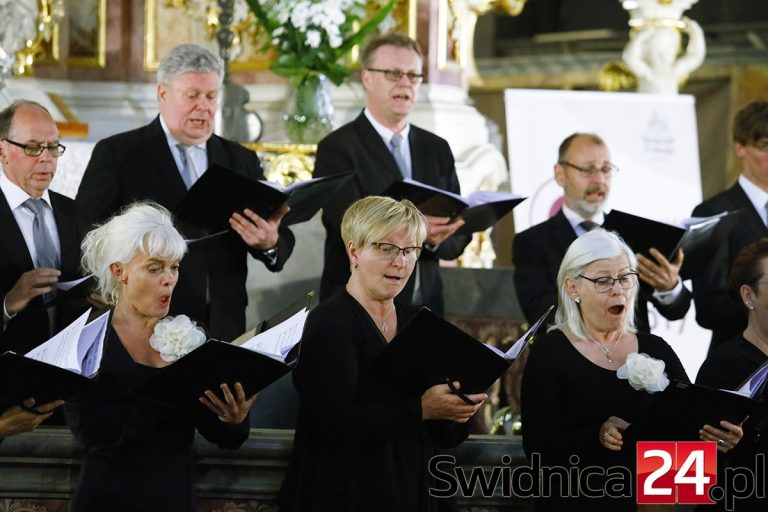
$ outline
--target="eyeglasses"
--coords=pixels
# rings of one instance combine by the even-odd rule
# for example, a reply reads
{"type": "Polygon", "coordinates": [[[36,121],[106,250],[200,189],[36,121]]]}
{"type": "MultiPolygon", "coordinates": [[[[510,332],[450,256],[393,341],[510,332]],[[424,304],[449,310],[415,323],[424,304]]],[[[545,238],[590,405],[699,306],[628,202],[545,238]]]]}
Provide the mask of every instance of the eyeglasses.
{"type": "Polygon", "coordinates": [[[405,260],[409,262],[414,262],[419,258],[422,248],[420,247],[408,247],[402,248],[394,244],[383,242],[375,242],[370,245],[374,247],[378,256],[383,259],[393,260],[402,252],[405,260]]]}
{"type": "Polygon", "coordinates": [[[753,145],[758,151],[768,153],[768,138],[762,138],[751,144],[753,145]]]}
{"type": "Polygon", "coordinates": [[[602,168],[592,167],[586,168],[571,163],[567,161],[559,161],[558,163],[563,166],[568,166],[573,168],[578,171],[583,177],[592,178],[599,174],[600,174],[606,178],[619,171],[618,167],[611,163],[606,163],[602,168]]]}
{"type": "Polygon", "coordinates": [[[65,151],[66,147],[60,143],[47,145],[48,146],[37,144],[24,144],[16,142],[6,138],[2,139],[15,146],[22,148],[26,156],[39,157],[46,148],[52,157],[60,157],[65,151]]]}
{"type": "Polygon", "coordinates": [[[605,293],[611,291],[614,287],[615,283],[618,282],[621,288],[627,291],[637,285],[637,278],[638,274],[634,272],[630,272],[614,278],[609,276],[605,276],[597,278],[592,278],[579,274],[578,277],[585,279],[594,283],[596,291],[599,293],[605,293]]]}
{"type": "Polygon", "coordinates": [[[406,76],[411,84],[417,84],[423,82],[424,75],[411,72],[406,72],[396,69],[385,69],[365,68],[369,71],[383,73],[385,78],[389,81],[395,82],[399,82],[403,76],[406,76]]]}

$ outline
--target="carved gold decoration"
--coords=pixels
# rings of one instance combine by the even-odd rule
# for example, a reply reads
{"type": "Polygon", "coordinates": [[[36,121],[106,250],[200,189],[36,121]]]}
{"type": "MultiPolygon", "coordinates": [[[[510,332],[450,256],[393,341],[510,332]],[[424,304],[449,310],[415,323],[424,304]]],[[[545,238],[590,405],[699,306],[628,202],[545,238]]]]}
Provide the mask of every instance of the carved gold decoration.
{"type": "Polygon", "coordinates": [[[315,144],[289,144],[267,143],[245,143],[244,146],[258,153],[264,169],[264,176],[268,180],[287,186],[299,181],[311,179],[314,169],[314,158],[317,148],[315,144]]]}
{"type": "MultiPolygon", "coordinates": [[[[219,8],[216,0],[145,0],[145,28],[144,67],[146,71],[156,71],[161,57],[178,44],[193,42],[204,45],[218,54],[218,47],[213,38],[219,26],[219,8]],[[158,29],[162,26],[162,34],[158,29]]],[[[230,28],[235,34],[233,45],[233,55],[229,65],[230,71],[252,71],[269,69],[272,58],[272,52],[264,52],[250,11],[242,10],[245,2],[236,2],[238,10],[233,24],[230,28]]]]}
{"type": "Polygon", "coordinates": [[[474,56],[474,36],[478,18],[483,15],[493,10],[497,12],[511,16],[518,16],[523,10],[527,0],[441,0],[438,11],[438,69],[442,70],[451,69],[464,69],[470,83],[481,83],[474,56]]]}
{"type": "Polygon", "coordinates": [[[516,407],[507,406],[498,410],[493,416],[489,433],[495,435],[522,435],[522,424],[520,414],[516,407]]]}
{"type": "Polygon", "coordinates": [[[602,67],[598,74],[598,84],[601,90],[612,92],[623,90],[634,90],[637,86],[637,79],[633,73],[629,70],[623,61],[612,61],[602,67]]]}
{"type": "MultiPolygon", "coordinates": [[[[63,0],[37,0],[37,17],[35,23],[36,31],[35,35],[25,41],[22,48],[16,52],[15,56],[14,73],[18,76],[22,76],[30,72],[33,63],[37,55],[43,51],[43,42],[52,40],[54,33],[54,29],[58,24],[64,15],[64,5],[63,0]]],[[[10,20],[5,20],[6,24],[10,20]]]]}

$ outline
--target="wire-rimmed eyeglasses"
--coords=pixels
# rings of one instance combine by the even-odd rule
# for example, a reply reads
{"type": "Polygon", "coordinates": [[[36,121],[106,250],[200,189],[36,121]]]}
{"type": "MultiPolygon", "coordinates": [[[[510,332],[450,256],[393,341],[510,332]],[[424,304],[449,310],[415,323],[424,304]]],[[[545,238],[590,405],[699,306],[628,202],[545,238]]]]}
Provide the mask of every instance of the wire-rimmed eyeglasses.
{"type": "Polygon", "coordinates": [[[383,242],[375,242],[370,245],[375,248],[377,254],[380,258],[392,260],[396,258],[401,252],[406,261],[414,262],[419,258],[422,248],[420,247],[408,247],[402,248],[394,244],[383,242]]]}
{"type": "Polygon", "coordinates": [[[24,144],[5,138],[3,140],[15,146],[22,148],[25,155],[35,157],[41,155],[43,151],[47,149],[52,157],[57,157],[62,155],[67,147],[59,143],[47,145],[33,144],[24,144]]]}
{"type": "Polygon", "coordinates": [[[412,72],[406,72],[396,69],[385,69],[365,68],[369,71],[381,73],[383,74],[385,79],[394,82],[399,82],[403,76],[406,76],[411,84],[417,84],[423,82],[424,75],[412,72]]]}
{"type": "Polygon", "coordinates": [[[629,272],[615,278],[608,276],[604,276],[596,278],[592,278],[579,274],[578,277],[591,281],[594,285],[597,292],[600,293],[606,293],[613,289],[617,281],[622,289],[627,290],[632,288],[637,285],[638,281],[637,278],[638,274],[635,272],[629,272]]]}
{"type": "Polygon", "coordinates": [[[588,168],[576,165],[567,161],[563,160],[558,162],[562,166],[568,166],[578,171],[584,177],[592,178],[599,174],[605,177],[609,177],[619,171],[619,168],[615,165],[611,163],[607,163],[600,167],[590,167],[588,168]]]}

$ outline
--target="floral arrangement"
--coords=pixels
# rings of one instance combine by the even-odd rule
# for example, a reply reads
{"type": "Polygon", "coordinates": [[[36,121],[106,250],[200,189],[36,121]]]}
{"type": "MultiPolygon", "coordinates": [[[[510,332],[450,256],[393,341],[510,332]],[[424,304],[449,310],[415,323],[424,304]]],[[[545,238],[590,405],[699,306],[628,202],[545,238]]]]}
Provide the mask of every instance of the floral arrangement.
{"type": "Polygon", "coordinates": [[[631,353],[627,356],[626,363],[617,370],[617,377],[621,379],[627,379],[630,385],[637,390],[644,390],[651,394],[662,391],[669,385],[669,379],[664,371],[665,365],[664,361],[653,358],[644,353],[631,353]]]}
{"type": "Polygon", "coordinates": [[[170,316],[166,317],[156,324],[149,341],[151,347],[160,352],[161,357],[164,361],[173,362],[177,360],[201,345],[205,342],[206,337],[202,329],[199,327],[185,315],[179,315],[175,317],[170,316]]]}
{"type": "Polygon", "coordinates": [[[376,29],[391,11],[396,0],[387,0],[373,16],[366,20],[368,9],[367,0],[246,0],[258,23],[269,39],[267,47],[275,50],[276,56],[271,68],[278,75],[291,78],[294,86],[299,86],[310,76],[322,74],[339,86],[352,70],[338,62],[368,35],[376,29]]]}

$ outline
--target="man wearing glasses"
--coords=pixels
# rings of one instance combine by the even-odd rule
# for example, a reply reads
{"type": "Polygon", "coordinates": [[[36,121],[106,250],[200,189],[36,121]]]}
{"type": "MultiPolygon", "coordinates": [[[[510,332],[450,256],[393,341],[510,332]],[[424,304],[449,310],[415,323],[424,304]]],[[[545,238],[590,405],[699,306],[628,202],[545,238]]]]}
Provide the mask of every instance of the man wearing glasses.
{"type": "Polygon", "coordinates": [[[728,276],[732,263],[743,248],[752,243],[767,237],[768,207],[768,101],[756,101],[741,109],[734,118],[733,135],[733,145],[736,156],[741,160],[742,172],[737,181],[732,187],[704,201],[693,210],[693,216],[708,216],[727,211],[741,211],[738,215],[725,218],[718,226],[716,250],[704,275],[693,280],[693,294],[696,307],[697,321],[702,327],[712,330],[712,341],[710,349],[720,343],[741,334],[747,325],[747,311],[738,299],[738,289],[734,295],[728,285],[728,276]]]}
{"type": "MultiPolygon", "coordinates": [[[[409,123],[409,117],[418,97],[422,75],[422,54],[417,42],[402,34],[388,33],[373,39],[363,51],[361,78],[366,95],[366,107],[356,119],[328,135],[318,146],[314,176],[319,177],[354,170],[357,176],[340,190],[332,204],[324,208],[322,220],[326,230],[325,252],[320,295],[322,301],[344,288],[350,276],[348,260],[340,231],[341,219],[346,208],[356,200],[366,196],[382,194],[394,181],[410,178],[455,193],[460,192],[453,156],[446,140],[409,123]]],[[[420,305],[427,305],[439,315],[443,312],[442,284],[439,273],[439,259],[453,260],[462,253],[471,237],[465,235],[453,236],[464,221],[449,222],[448,218],[428,217],[429,232],[416,268],[398,300],[420,305]]]]}
{"type": "MultiPolygon", "coordinates": [[[[555,181],[565,190],[562,208],[551,218],[516,235],[513,242],[514,279],[517,296],[527,321],[534,322],[553,304],[557,304],[557,273],[567,248],[579,236],[603,224],[604,216],[603,207],[610,191],[611,179],[618,169],[611,161],[610,154],[603,140],[595,134],[574,133],[561,142],[554,170],[555,181]]],[[[676,320],[684,317],[690,306],[691,295],[678,276],[684,255],[678,253],[674,262],[668,261],[663,254],[652,248],[655,261],[638,254],[638,273],[642,284],[636,309],[635,324],[639,331],[650,332],[647,301],[651,301],[660,313],[669,320],[676,320]]]]}
{"type": "Polygon", "coordinates": [[[57,305],[49,305],[56,294],[56,282],[78,278],[81,231],[78,224],[74,200],[48,190],[56,170],[58,158],[66,148],[59,143],[59,131],[49,112],[41,105],[31,101],[17,100],[0,113],[0,161],[3,167],[0,184],[0,295],[3,301],[3,321],[0,336],[0,353],[9,350],[25,353],[45,341],[53,334],[70,323],[85,308],[85,301],[80,299],[60,300],[57,305]]]}

